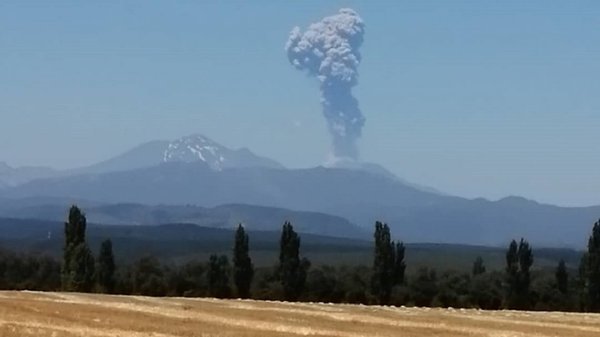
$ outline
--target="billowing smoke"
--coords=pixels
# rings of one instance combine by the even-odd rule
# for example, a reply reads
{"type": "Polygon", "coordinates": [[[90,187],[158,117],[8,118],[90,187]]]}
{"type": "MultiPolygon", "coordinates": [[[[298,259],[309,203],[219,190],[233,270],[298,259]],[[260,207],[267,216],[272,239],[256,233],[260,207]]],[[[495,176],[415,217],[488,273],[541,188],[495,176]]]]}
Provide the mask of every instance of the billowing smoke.
{"type": "Polygon", "coordinates": [[[356,142],[360,136],[365,119],[359,108],[357,99],[352,95],[352,89],[358,82],[358,66],[361,60],[359,49],[363,41],[364,23],[357,13],[351,9],[341,9],[338,14],[326,17],[319,22],[311,24],[306,31],[302,33],[299,27],[295,27],[292,31],[286,45],[286,49],[289,61],[297,69],[306,71],[309,75],[314,76],[320,81],[321,97],[321,102],[333,143],[333,155],[338,158],[346,158],[357,159],[358,153],[356,142]]]}

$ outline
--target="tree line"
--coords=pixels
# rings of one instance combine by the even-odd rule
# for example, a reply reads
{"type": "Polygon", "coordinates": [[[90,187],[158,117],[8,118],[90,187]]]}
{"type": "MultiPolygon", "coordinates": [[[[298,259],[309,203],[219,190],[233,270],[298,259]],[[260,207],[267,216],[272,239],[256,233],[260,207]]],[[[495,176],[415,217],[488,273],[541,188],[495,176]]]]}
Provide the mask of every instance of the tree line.
{"type": "Polygon", "coordinates": [[[211,255],[207,261],[190,261],[181,265],[166,265],[154,256],[144,257],[129,265],[117,265],[110,239],[103,241],[95,258],[85,239],[87,221],[83,212],[74,205],[70,210],[64,229],[63,258],[60,262],[46,256],[20,255],[0,250],[0,289],[53,290],[158,296],[174,296],[265,299],[272,300],[427,306],[499,309],[581,311],[600,312],[600,220],[593,225],[587,248],[578,267],[569,269],[562,259],[554,270],[532,269],[534,262],[533,248],[525,239],[511,241],[506,251],[504,270],[488,270],[482,257],[474,259],[471,273],[448,270],[441,272],[424,266],[409,274],[406,270],[404,243],[393,241],[389,226],[381,222],[375,222],[373,262],[371,266],[311,266],[311,262],[300,254],[301,238],[289,221],[283,224],[279,245],[279,256],[276,265],[270,268],[255,268],[250,253],[250,237],[241,224],[234,233],[231,262],[228,255],[211,255]]]}

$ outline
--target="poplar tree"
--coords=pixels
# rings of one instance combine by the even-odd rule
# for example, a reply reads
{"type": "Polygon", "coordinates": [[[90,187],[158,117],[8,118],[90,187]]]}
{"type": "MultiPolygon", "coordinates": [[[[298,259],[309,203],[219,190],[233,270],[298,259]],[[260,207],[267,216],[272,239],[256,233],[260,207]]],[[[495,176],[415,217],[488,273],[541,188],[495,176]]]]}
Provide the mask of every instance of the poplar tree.
{"type": "Polygon", "coordinates": [[[588,266],[588,254],[589,253],[585,252],[580,259],[580,263],[578,269],[578,277],[577,282],[578,280],[579,310],[582,311],[586,311],[588,307],[588,295],[589,297],[588,288],[587,270],[588,266]]]}
{"type": "Polygon", "coordinates": [[[558,290],[565,296],[568,292],[568,281],[569,277],[565,262],[564,260],[560,260],[555,273],[556,282],[558,290]]]}
{"type": "Polygon", "coordinates": [[[483,258],[480,256],[478,256],[474,262],[473,265],[472,271],[472,275],[475,276],[483,274],[486,272],[486,268],[484,264],[483,258]]]}
{"type": "Polygon", "coordinates": [[[228,257],[224,255],[218,256],[214,254],[209,257],[208,280],[208,288],[210,296],[221,298],[229,298],[231,291],[229,284],[230,268],[228,257]]]}
{"type": "Polygon", "coordinates": [[[507,292],[506,305],[512,309],[528,309],[530,302],[530,285],[531,281],[530,272],[530,268],[533,263],[533,257],[532,250],[528,242],[522,238],[519,244],[513,239],[506,254],[506,260],[507,292]]]}
{"type": "Polygon", "coordinates": [[[588,249],[582,260],[582,264],[580,268],[582,279],[584,295],[583,299],[588,311],[600,312],[600,219],[594,225],[588,241],[588,249]]]}
{"type": "Polygon", "coordinates": [[[310,263],[306,258],[300,258],[299,249],[300,251],[300,238],[293,228],[290,222],[285,222],[283,226],[280,241],[280,249],[278,271],[278,276],[282,284],[285,301],[293,301],[297,300],[303,291],[306,283],[307,273],[310,263]]]}
{"type": "Polygon", "coordinates": [[[99,291],[107,293],[111,293],[114,291],[115,281],[115,271],[116,267],[112,247],[112,243],[110,239],[108,239],[102,242],[97,260],[96,273],[96,279],[99,291]]]}
{"type": "Polygon", "coordinates": [[[373,268],[373,272],[371,282],[371,287],[372,293],[377,297],[379,304],[388,304],[390,299],[392,288],[394,284],[394,278],[395,274],[394,269],[396,262],[394,248],[394,244],[391,240],[390,230],[387,224],[377,221],[375,224],[374,240],[375,246],[373,268]]]}
{"type": "Polygon", "coordinates": [[[399,285],[404,283],[405,279],[405,272],[406,268],[405,257],[405,248],[403,242],[398,242],[400,243],[396,243],[395,258],[394,256],[395,261],[394,268],[394,285],[399,285]]]}
{"type": "Polygon", "coordinates": [[[235,242],[233,254],[234,274],[234,281],[237,291],[238,296],[241,298],[248,298],[250,295],[250,289],[254,273],[254,267],[251,259],[249,255],[249,238],[243,226],[240,223],[235,234],[235,242]]]}
{"type": "Polygon", "coordinates": [[[63,254],[63,262],[61,268],[61,280],[63,291],[89,292],[92,290],[94,283],[94,268],[95,262],[92,254],[86,242],[85,236],[87,223],[86,217],[77,206],[72,206],[69,212],[68,221],[66,222],[64,231],[65,239],[63,254]]]}

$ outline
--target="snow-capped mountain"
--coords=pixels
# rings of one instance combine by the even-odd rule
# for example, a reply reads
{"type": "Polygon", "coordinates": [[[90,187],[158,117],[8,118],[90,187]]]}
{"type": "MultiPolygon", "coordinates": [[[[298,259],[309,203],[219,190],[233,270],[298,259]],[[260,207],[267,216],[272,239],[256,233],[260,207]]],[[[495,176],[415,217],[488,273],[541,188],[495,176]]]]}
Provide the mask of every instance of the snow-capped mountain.
{"type": "Polygon", "coordinates": [[[230,149],[200,134],[196,134],[170,141],[160,140],[144,143],[124,153],[94,165],[70,171],[69,174],[92,174],[123,171],[155,166],[169,162],[204,162],[211,168],[218,171],[230,168],[247,168],[251,167],[272,168],[285,168],[274,160],[256,155],[246,148],[238,149],[230,149]]]}
{"type": "Polygon", "coordinates": [[[218,171],[229,168],[259,167],[266,168],[283,168],[283,166],[273,160],[255,155],[246,148],[235,150],[230,149],[200,134],[196,134],[181,138],[169,143],[163,155],[163,162],[204,162],[211,168],[218,171]]]}

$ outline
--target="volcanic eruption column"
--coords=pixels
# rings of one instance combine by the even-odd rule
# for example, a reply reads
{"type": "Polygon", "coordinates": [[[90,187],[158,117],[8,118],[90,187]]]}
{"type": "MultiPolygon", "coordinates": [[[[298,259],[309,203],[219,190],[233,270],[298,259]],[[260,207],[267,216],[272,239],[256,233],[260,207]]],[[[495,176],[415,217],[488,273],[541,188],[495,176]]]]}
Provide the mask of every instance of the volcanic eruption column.
{"type": "Polygon", "coordinates": [[[285,47],[289,61],[296,68],[307,72],[310,76],[314,76],[320,81],[321,103],[333,144],[333,154],[336,158],[357,159],[358,153],[356,142],[360,136],[365,119],[359,108],[357,99],[352,95],[352,88],[358,83],[358,74],[357,69],[361,59],[359,49],[363,41],[364,23],[358,14],[353,9],[341,9],[337,14],[323,18],[320,22],[311,24],[305,32],[301,32],[300,27],[295,27],[291,33],[285,47]]]}

